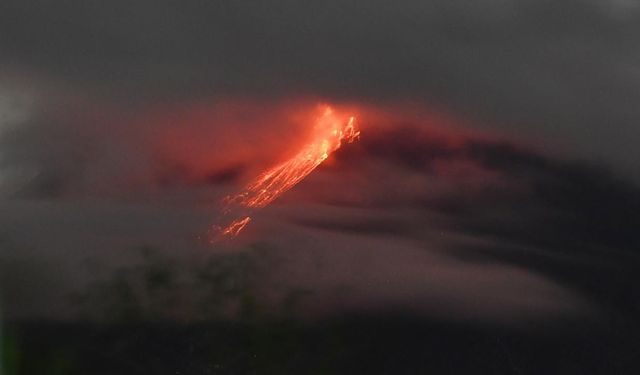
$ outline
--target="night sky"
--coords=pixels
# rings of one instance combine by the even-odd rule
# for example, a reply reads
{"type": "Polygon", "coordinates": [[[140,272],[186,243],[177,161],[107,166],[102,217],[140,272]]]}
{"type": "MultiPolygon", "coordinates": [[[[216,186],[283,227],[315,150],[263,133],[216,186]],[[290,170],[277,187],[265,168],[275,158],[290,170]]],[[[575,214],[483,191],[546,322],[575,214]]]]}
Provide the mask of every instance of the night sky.
{"type": "MultiPolygon", "coordinates": [[[[555,356],[548,367],[562,373],[630,374],[640,355],[640,277],[640,146],[640,4],[632,0],[226,1],[102,1],[4,0],[0,6],[0,308],[9,328],[13,322],[52,322],[103,321],[102,286],[121,279],[134,285],[157,262],[176,275],[166,301],[158,304],[138,289],[140,303],[151,313],[142,320],[186,323],[238,319],[235,294],[219,292],[231,301],[214,315],[198,306],[214,297],[199,294],[199,265],[210,264],[233,273],[239,259],[250,259],[248,290],[261,308],[278,317],[279,306],[295,301],[295,318],[314,323],[356,315],[398,323],[408,316],[416,326],[439,324],[565,338],[586,330],[618,344],[610,353],[600,346],[581,347],[593,363],[580,371],[555,356]],[[294,155],[309,136],[309,116],[321,103],[356,116],[361,135],[357,142],[343,145],[301,183],[255,215],[250,225],[237,238],[209,245],[206,232],[221,215],[223,197],[238,191],[262,171],[294,155]]],[[[507,363],[507,371],[490,373],[534,374],[536,351],[513,359],[494,355],[487,363],[507,363]]],[[[443,350],[450,354],[464,347],[467,360],[473,351],[451,338],[443,350]]],[[[413,348],[421,341],[398,334],[413,348]]]]}

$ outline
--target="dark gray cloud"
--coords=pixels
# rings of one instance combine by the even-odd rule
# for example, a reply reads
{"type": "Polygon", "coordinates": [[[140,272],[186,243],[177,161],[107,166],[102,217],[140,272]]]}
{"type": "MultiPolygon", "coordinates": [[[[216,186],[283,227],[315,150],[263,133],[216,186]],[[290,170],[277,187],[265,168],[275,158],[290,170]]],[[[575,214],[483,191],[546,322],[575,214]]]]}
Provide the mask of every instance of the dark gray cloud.
{"type": "Polygon", "coordinates": [[[380,101],[400,101],[408,99],[432,106],[444,106],[484,121],[485,125],[511,132],[538,137],[583,156],[607,159],[637,174],[637,153],[640,83],[638,43],[640,12],[632,3],[621,1],[572,0],[554,1],[386,1],[378,0],[365,3],[357,1],[301,2],[296,1],[244,2],[212,1],[119,1],[106,3],[99,1],[4,1],[0,15],[0,48],[3,66],[21,74],[32,75],[125,102],[154,98],[230,95],[259,96],[310,94],[334,98],[353,98],[380,101]]]}

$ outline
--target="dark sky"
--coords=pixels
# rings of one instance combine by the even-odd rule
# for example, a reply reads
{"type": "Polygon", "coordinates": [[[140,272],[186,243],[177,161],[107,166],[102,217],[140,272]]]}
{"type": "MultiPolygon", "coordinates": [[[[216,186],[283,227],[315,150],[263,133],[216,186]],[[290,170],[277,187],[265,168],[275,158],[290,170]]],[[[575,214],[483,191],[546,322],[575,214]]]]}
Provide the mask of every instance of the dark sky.
{"type": "Polygon", "coordinates": [[[4,1],[0,18],[0,48],[5,79],[15,76],[38,83],[63,86],[77,95],[97,95],[108,100],[129,103],[168,97],[186,99],[214,95],[268,96],[310,94],[331,98],[388,101],[413,100],[429,106],[443,106],[479,119],[484,125],[556,140],[561,146],[618,164],[637,175],[637,153],[640,83],[638,41],[640,37],[639,7],[632,1],[619,0],[507,1],[374,1],[363,4],[359,1],[301,2],[297,1],[243,2],[191,1],[28,1],[4,1]]]}
{"type": "Polygon", "coordinates": [[[307,307],[312,313],[351,310],[404,310],[432,316],[510,321],[531,317],[592,316],[611,308],[629,317],[638,311],[638,296],[625,286],[637,281],[632,275],[639,263],[640,190],[638,186],[640,149],[640,6],[631,0],[335,1],[5,1],[0,6],[0,233],[4,290],[15,314],[38,315],[65,310],[60,297],[93,276],[86,263],[120,264],[134,246],[152,245],[173,256],[196,257],[208,249],[195,239],[216,214],[218,198],[242,185],[259,170],[289,153],[305,124],[291,122],[283,113],[322,101],[354,109],[361,119],[362,141],[346,147],[289,194],[259,214],[245,238],[231,248],[264,242],[280,250],[282,260],[269,279],[275,284],[301,286],[318,291],[307,307]]]}

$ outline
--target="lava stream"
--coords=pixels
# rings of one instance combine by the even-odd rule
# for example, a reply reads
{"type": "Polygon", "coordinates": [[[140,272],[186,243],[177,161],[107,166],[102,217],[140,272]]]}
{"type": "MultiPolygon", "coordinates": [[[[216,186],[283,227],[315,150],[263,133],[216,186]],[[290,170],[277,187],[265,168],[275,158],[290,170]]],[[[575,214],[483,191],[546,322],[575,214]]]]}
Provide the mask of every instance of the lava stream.
{"type": "Polygon", "coordinates": [[[360,131],[356,128],[355,116],[344,117],[338,114],[329,106],[324,106],[321,114],[315,121],[312,140],[303,146],[298,153],[288,160],[267,170],[246,186],[244,190],[237,194],[226,197],[223,201],[225,205],[223,213],[236,217],[241,216],[225,226],[215,226],[218,236],[228,237],[237,235],[250,221],[250,217],[243,214],[239,215],[243,211],[259,209],[265,207],[298,183],[308,175],[332,153],[341,147],[343,142],[351,143],[359,137],[360,131]]]}

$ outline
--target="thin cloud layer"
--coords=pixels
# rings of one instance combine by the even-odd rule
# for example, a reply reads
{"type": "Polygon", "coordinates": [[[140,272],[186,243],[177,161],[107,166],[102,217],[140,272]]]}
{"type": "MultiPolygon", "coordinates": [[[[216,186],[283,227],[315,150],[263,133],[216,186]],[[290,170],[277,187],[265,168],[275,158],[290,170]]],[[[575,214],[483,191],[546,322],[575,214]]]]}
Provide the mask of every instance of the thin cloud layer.
{"type": "Polygon", "coordinates": [[[603,167],[557,159],[505,140],[482,139],[424,131],[424,126],[385,129],[363,138],[358,148],[341,150],[335,163],[336,169],[324,172],[335,176],[322,178],[313,176],[298,197],[302,201],[318,200],[337,207],[348,207],[355,211],[351,214],[294,215],[294,221],[305,226],[335,232],[382,238],[407,238],[433,244],[434,239],[442,252],[473,264],[509,263],[546,275],[560,284],[582,291],[606,308],[614,307],[632,315],[639,309],[634,292],[625,286],[635,282],[634,270],[640,262],[639,243],[635,234],[640,212],[640,188],[632,182],[619,178],[603,167]]]}
{"type": "MultiPolygon", "coordinates": [[[[303,182],[257,216],[237,247],[258,241],[275,246],[279,259],[261,283],[260,295],[269,302],[281,298],[279,289],[300,288],[313,291],[300,310],[312,316],[350,312],[400,311],[431,316],[492,321],[589,316],[607,308],[631,315],[638,307],[633,292],[620,284],[633,285],[638,259],[635,225],[639,220],[640,188],[604,168],[545,155],[534,147],[502,137],[467,130],[454,117],[424,113],[418,116],[394,109],[374,112],[378,122],[362,123],[363,134],[359,142],[343,147],[303,182]]],[[[5,236],[29,250],[30,257],[45,247],[50,254],[65,254],[65,267],[84,268],[82,259],[109,257],[108,264],[119,264],[130,249],[143,244],[158,245],[174,257],[197,258],[203,249],[197,243],[198,229],[202,235],[220,207],[216,202],[225,192],[246,182],[270,160],[277,161],[290,153],[286,142],[304,136],[304,129],[285,121],[287,111],[244,105],[242,111],[214,105],[173,112],[152,112],[127,118],[118,130],[95,122],[70,122],[51,128],[76,137],[43,137],[38,123],[12,134],[14,161],[31,162],[64,187],[53,191],[36,179],[27,184],[23,196],[44,199],[41,203],[9,203],[4,208],[5,236]],[[252,136],[265,142],[242,146],[247,141],[234,132],[215,137],[230,126],[258,132],[252,136]],[[51,148],[39,147],[33,155],[18,146],[39,140],[51,148]],[[90,243],[90,253],[76,251],[90,243]]],[[[82,281],[61,280],[57,292],[89,282],[90,274],[82,281]]],[[[9,271],[6,283],[19,283],[20,278],[9,271]]],[[[363,122],[374,113],[361,106],[363,122]]]]}

